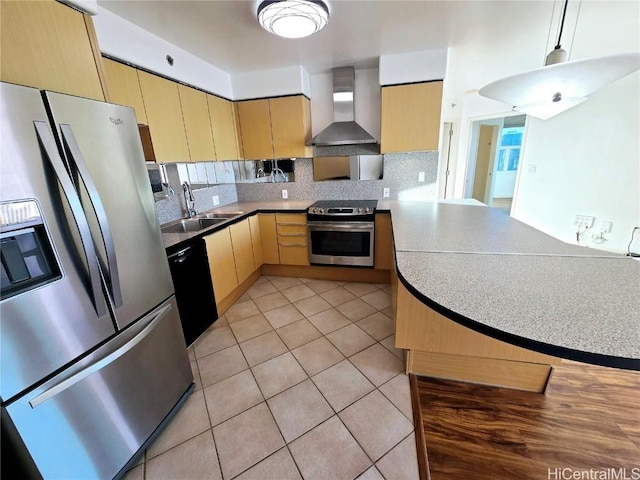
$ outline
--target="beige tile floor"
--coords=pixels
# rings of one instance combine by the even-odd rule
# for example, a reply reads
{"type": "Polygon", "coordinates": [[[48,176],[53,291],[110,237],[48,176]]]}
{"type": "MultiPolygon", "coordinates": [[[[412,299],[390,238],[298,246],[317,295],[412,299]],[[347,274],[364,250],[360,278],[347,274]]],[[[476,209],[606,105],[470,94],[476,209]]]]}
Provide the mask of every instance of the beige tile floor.
{"type": "Polygon", "coordinates": [[[403,372],[402,352],[394,348],[389,285],[350,283],[279,277],[262,277],[188,350],[197,388],[174,419],[148,449],[139,464],[126,475],[127,480],[154,479],[329,480],[357,479],[418,480],[418,471],[408,377],[403,372]]]}

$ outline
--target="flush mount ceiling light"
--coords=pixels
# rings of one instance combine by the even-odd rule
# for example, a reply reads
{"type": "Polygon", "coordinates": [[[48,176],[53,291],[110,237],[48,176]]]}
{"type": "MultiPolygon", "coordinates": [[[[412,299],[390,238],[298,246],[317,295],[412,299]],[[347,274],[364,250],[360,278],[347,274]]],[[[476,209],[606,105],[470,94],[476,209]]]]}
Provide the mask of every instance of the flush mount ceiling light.
{"type": "Polygon", "coordinates": [[[329,13],[327,5],[322,0],[268,0],[261,3],[258,8],[257,17],[260,24],[264,29],[276,35],[287,38],[302,38],[313,34],[325,27],[329,19],[329,13]]]}
{"type": "Polygon", "coordinates": [[[588,96],[606,85],[624,77],[640,68],[640,53],[629,53],[569,62],[565,62],[568,53],[560,47],[568,0],[565,0],[559,31],[558,40],[553,50],[547,55],[544,67],[508,77],[491,83],[480,89],[478,93],[482,96],[510,104],[513,110],[546,120],[587,100],[588,96]]]}

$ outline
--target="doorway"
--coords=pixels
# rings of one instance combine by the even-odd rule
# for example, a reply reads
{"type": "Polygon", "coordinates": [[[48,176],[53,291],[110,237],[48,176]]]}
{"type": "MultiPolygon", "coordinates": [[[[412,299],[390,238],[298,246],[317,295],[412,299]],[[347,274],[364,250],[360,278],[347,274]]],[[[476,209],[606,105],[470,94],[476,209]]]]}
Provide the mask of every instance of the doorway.
{"type": "Polygon", "coordinates": [[[468,164],[465,197],[475,199],[489,206],[499,209],[509,215],[512,209],[514,193],[523,145],[522,144],[524,134],[526,115],[515,115],[504,117],[472,121],[470,149],[468,164]]]}

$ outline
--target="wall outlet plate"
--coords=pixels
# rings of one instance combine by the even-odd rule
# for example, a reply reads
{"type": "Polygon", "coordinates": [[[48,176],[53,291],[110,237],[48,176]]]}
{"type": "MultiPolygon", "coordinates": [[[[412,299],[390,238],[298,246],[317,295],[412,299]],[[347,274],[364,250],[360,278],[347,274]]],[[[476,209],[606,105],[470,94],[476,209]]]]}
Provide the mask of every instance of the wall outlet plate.
{"type": "Polygon", "coordinates": [[[385,198],[389,198],[390,194],[390,188],[385,187],[384,189],[383,187],[383,197],[385,198]]]}
{"type": "Polygon", "coordinates": [[[214,206],[216,206],[220,204],[219,196],[218,195],[214,195],[213,197],[212,195],[212,201],[214,206]]]}
{"type": "Polygon", "coordinates": [[[418,182],[425,182],[425,172],[421,171],[418,175],[418,182]]]}
{"type": "Polygon", "coordinates": [[[574,225],[575,225],[579,228],[587,228],[587,229],[592,227],[595,219],[595,217],[591,216],[581,215],[577,215],[575,216],[574,225]]]}
{"type": "Polygon", "coordinates": [[[288,190],[284,189],[282,191],[282,198],[284,199],[288,199],[288,190]]]}

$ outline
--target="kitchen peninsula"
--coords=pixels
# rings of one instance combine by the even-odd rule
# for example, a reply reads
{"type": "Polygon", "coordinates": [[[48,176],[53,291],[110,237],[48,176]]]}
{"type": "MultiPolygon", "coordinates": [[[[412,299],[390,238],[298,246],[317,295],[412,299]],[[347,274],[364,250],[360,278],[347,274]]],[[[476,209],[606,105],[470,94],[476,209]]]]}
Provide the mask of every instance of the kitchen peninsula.
{"type": "MultiPolygon", "coordinates": [[[[377,213],[391,213],[396,266],[391,275],[396,301],[396,347],[408,350],[406,370],[421,375],[442,377],[543,392],[550,373],[550,366],[564,358],[607,366],[640,370],[640,351],[638,347],[638,316],[640,301],[635,291],[640,277],[640,263],[626,257],[564,243],[488,207],[469,204],[391,201],[379,201],[377,213]]],[[[242,212],[237,221],[260,212],[302,212],[312,201],[284,202],[239,202],[219,208],[215,212],[242,212]]],[[[164,234],[166,247],[173,247],[198,234],[164,234]]]]}

